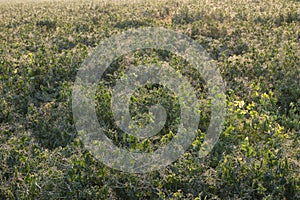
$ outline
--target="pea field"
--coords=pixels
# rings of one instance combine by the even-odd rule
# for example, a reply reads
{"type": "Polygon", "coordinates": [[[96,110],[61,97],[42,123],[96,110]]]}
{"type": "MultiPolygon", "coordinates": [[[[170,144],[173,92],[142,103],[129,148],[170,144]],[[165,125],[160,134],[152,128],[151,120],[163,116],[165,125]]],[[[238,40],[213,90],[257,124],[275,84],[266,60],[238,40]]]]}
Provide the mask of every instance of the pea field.
{"type": "Polygon", "coordinates": [[[174,199],[236,199],[293,200],[300,199],[300,0],[164,0],[160,1],[148,0],[119,1],[93,0],[0,0],[0,199],[48,199],[174,199]],[[99,81],[94,100],[97,118],[105,134],[115,145],[128,151],[153,152],[158,148],[167,144],[175,137],[179,126],[181,101],[171,90],[158,84],[146,85],[135,91],[131,97],[129,109],[132,117],[141,127],[152,120],[148,108],[159,103],[167,112],[167,119],[159,133],[149,138],[141,139],[126,133],[119,129],[111,109],[112,94],[111,89],[123,74],[139,65],[157,64],[163,66],[168,65],[186,78],[193,87],[201,105],[198,113],[200,118],[195,138],[186,151],[177,159],[166,167],[145,173],[132,173],[112,168],[99,161],[85,146],[75,125],[72,107],[72,96],[77,74],[84,62],[97,48],[102,41],[124,32],[147,27],[159,27],[184,35],[203,47],[220,73],[224,83],[226,102],[226,114],[221,133],[212,150],[205,157],[198,157],[210,123],[212,112],[206,83],[201,74],[194,70],[188,61],[172,52],[156,49],[139,49],[121,56],[111,63],[99,81]]]}

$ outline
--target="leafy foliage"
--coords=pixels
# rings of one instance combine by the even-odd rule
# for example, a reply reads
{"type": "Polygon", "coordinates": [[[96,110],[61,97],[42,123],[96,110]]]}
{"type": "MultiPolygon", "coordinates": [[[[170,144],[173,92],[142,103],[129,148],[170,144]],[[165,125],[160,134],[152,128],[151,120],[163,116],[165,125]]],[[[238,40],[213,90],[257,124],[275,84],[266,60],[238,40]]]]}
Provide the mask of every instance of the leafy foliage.
{"type": "Polygon", "coordinates": [[[300,6],[299,1],[286,0],[262,1],[247,0],[242,2],[235,0],[181,1],[155,2],[151,1],[121,4],[96,1],[75,1],[47,2],[0,2],[0,160],[0,199],[207,199],[300,199],[300,148],[299,144],[300,126],[300,6]],[[197,96],[203,103],[197,138],[186,153],[171,165],[164,169],[146,174],[129,174],[113,170],[98,162],[83,146],[77,136],[72,116],[71,101],[72,88],[78,68],[82,62],[101,40],[128,29],[143,26],[160,26],[181,32],[189,36],[202,45],[215,61],[226,83],[228,112],[224,130],[218,143],[207,157],[199,160],[198,155],[210,117],[209,101],[205,99],[207,92],[203,81],[182,58],[167,52],[152,50],[140,50],[124,56],[111,65],[104,79],[100,82],[95,101],[98,117],[105,120],[106,134],[117,144],[123,147],[149,151],[155,150],[156,146],[167,143],[175,134],[178,123],[178,102],[173,93],[162,87],[156,86],[149,86],[139,89],[132,97],[131,112],[141,124],[148,122],[148,107],[158,102],[168,109],[168,121],[162,132],[149,140],[141,141],[123,134],[117,129],[110,111],[110,103],[111,95],[108,89],[125,70],[136,65],[165,62],[188,77],[197,92],[197,96]]]}

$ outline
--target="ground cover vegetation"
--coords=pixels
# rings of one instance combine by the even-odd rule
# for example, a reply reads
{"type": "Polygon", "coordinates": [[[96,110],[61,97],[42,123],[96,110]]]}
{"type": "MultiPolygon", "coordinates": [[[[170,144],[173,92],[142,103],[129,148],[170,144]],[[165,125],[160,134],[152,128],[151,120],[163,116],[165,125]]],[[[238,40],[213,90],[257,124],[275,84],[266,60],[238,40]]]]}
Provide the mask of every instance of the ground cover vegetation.
{"type": "Polygon", "coordinates": [[[300,199],[300,61],[300,1],[290,0],[245,0],[167,1],[105,2],[88,0],[56,1],[0,1],[0,187],[0,199],[300,199]],[[217,144],[209,155],[200,159],[197,155],[201,146],[210,117],[210,101],[206,99],[207,91],[200,74],[194,71],[185,60],[169,52],[151,49],[135,51],[121,57],[112,63],[99,85],[95,101],[98,117],[102,120],[106,135],[122,148],[135,149],[148,152],[154,151],[157,146],[165,144],[176,134],[179,117],[178,111],[179,107],[178,100],[171,91],[158,85],[145,86],[136,91],[131,99],[130,111],[133,117],[141,124],[149,122],[148,107],[160,102],[168,112],[168,120],[161,132],[153,138],[141,141],[129,135],[125,135],[115,126],[110,107],[111,94],[109,89],[126,69],[142,64],[157,63],[162,65],[167,63],[188,78],[195,89],[197,96],[203,103],[201,108],[198,135],[189,149],[174,163],[163,169],[145,174],[130,174],[111,169],[97,161],[90,152],[86,150],[77,135],[72,114],[72,88],[77,71],[84,60],[96,47],[100,41],[113,35],[129,29],[149,26],[167,28],[187,35],[204,47],[214,60],[226,84],[227,113],[224,129],[217,144]]]}

